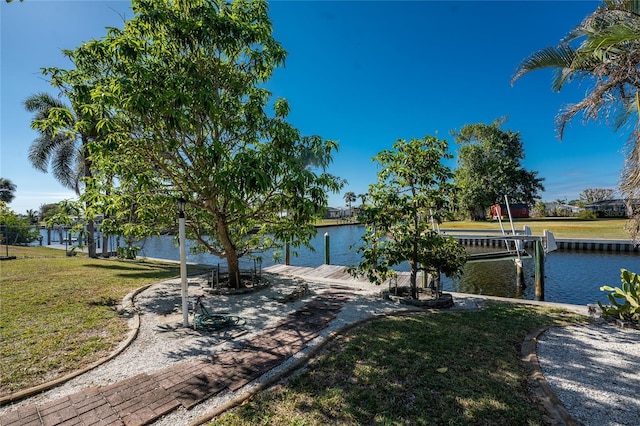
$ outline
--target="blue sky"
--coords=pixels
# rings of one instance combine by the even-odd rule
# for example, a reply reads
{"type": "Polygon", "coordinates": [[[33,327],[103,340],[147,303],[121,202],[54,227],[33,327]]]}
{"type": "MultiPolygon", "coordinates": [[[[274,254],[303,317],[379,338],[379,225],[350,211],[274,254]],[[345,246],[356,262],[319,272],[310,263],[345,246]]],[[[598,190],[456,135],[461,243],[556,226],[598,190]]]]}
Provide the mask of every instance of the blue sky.
{"type": "MultiPolygon", "coordinates": [[[[615,132],[604,123],[584,125],[579,117],[570,124],[561,143],[555,133],[555,117],[563,106],[581,99],[589,86],[571,83],[560,93],[551,92],[551,71],[538,71],[522,77],[512,88],[510,80],[519,63],[532,52],[555,43],[599,5],[594,1],[468,1],[386,1],[273,1],[269,4],[275,37],[289,51],[285,67],[278,69],[268,85],[275,96],[288,98],[291,108],[290,121],[305,134],[318,134],[341,144],[329,171],[349,181],[341,193],[329,196],[332,207],[344,205],[343,195],[347,190],[362,194],[376,178],[376,166],[370,159],[383,149],[389,149],[398,138],[409,139],[432,135],[448,140],[452,154],[458,150],[449,132],[470,123],[490,123],[498,117],[509,117],[502,129],[520,132],[525,150],[524,166],[545,178],[543,200],[574,199],[586,188],[616,188],[624,159],[625,134],[615,132]]],[[[26,0],[0,4],[1,23],[0,94],[1,144],[0,175],[17,185],[16,198],[9,206],[18,213],[75,196],[51,176],[33,169],[26,156],[36,133],[30,129],[31,116],[21,104],[31,94],[43,91],[55,94],[39,71],[41,67],[70,67],[60,52],[105,34],[105,26],[122,26],[122,15],[131,18],[130,2],[26,0]]]]}

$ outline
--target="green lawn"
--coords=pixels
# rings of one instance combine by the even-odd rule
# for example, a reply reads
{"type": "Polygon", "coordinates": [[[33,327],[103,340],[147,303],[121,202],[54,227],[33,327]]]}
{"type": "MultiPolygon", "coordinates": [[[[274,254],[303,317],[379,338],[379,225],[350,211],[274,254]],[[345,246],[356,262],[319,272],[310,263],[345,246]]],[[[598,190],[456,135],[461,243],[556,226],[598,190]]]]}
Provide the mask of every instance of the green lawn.
{"type": "Polygon", "coordinates": [[[19,247],[9,246],[9,253],[19,259],[0,262],[0,327],[2,342],[0,346],[0,396],[33,386],[63,375],[89,364],[112,351],[124,338],[128,331],[126,321],[115,312],[115,306],[129,292],[139,287],[179,274],[179,266],[147,262],[129,262],[110,260],[90,259],[86,256],[66,257],[64,251],[39,247],[19,247]]]}
{"type": "MultiPolygon", "coordinates": [[[[584,220],[576,218],[542,218],[540,219],[520,219],[514,220],[514,226],[516,230],[522,230],[525,225],[530,227],[534,235],[542,235],[544,229],[546,229],[552,232],[556,238],[576,238],[599,239],[630,239],[629,235],[624,229],[625,224],[627,223],[627,219],[606,219],[584,220]]],[[[478,229],[501,230],[498,220],[483,222],[461,221],[444,222],[440,227],[444,229],[478,229]]],[[[503,222],[504,229],[510,229],[509,221],[503,222]]]]}
{"type": "MultiPolygon", "coordinates": [[[[600,219],[588,220],[576,218],[531,218],[529,219],[514,219],[514,226],[516,230],[522,230],[525,225],[530,227],[534,235],[541,235],[545,229],[553,232],[556,238],[616,239],[630,239],[629,235],[623,228],[628,221],[624,219],[600,219]]],[[[475,230],[500,230],[500,225],[498,221],[475,222],[471,221],[447,221],[442,224],[440,228],[460,230],[470,229],[475,230]]],[[[322,219],[317,222],[315,226],[330,226],[355,224],[355,221],[347,221],[339,219],[322,219]]],[[[511,229],[508,220],[503,222],[504,229],[511,229]]]]}
{"type": "MultiPolygon", "coordinates": [[[[373,321],[350,331],[318,356],[303,373],[255,397],[252,401],[225,414],[213,423],[226,425],[281,424],[353,424],[542,424],[542,413],[527,393],[526,374],[520,363],[520,346],[526,334],[537,327],[581,321],[579,316],[560,311],[518,304],[489,303],[485,311],[457,313],[431,313],[373,321]]],[[[125,321],[114,311],[114,305],[131,290],[178,274],[178,265],[157,263],[91,259],[84,256],[66,257],[63,251],[36,247],[28,248],[10,247],[10,253],[19,259],[0,263],[0,326],[2,341],[0,348],[0,394],[4,395],[39,384],[85,366],[111,352],[128,332],[125,321]]]]}
{"type": "Polygon", "coordinates": [[[313,360],[305,371],[252,398],[249,402],[221,415],[210,425],[375,425],[543,425],[543,414],[527,390],[527,375],[520,361],[520,346],[528,332],[539,327],[585,321],[582,317],[562,311],[523,305],[490,302],[484,311],[453,313],[426,313],[408,317],[395,317],[373,321],[350,331],[313,360]]]}

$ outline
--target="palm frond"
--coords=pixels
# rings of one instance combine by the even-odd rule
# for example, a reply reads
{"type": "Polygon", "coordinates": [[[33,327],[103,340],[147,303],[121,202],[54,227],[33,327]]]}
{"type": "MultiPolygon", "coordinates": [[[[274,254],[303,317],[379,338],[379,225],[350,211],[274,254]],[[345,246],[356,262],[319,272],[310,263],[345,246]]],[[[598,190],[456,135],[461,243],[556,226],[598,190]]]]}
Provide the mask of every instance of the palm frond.
{"type": "Polygon", "coordinates": [[[584,51],[585,55],[591,55],[602,61],[606,59],[611,55],[619,55],[634,49],[637,50],[640,38],[640,28],[628,25],[619,25],[593,35],[586,40],[581,47],[584,51]]]}
{"type": "Polygon", "coordinates": [[[23,103],[26,110],[30,112],[37,112],[47,111],[51,108],[65,108],[66,106],[63,102],[44,92],[42,92],[37,94],[29,96],[23,103]]]}
{"type": "Polygon", "coordinates": [[[617,10],[625,12],[629,14],[636,15],[636,17],[640,17],[640,0],[605,0],[599,9],[605,11],[612,10],[617,10]]]}
{"type": "Polygon", "coordinates": [[[70,161],[74,159],[77,148],[74,141],[67,140],[66,142],[58,146],[51,161],[52,174],[61,184],[70,189],[74,189],[76,186],[76,174],[77,166],[74,161],[70,161]]]}
{"type": "MultiPolygon", "coordinates": [[[[561,45],[556,47],[548,47],[535,52],[523,61],[520,65],[511,81],[511,85],[522,76],[532,71],[546,68],[559,69],[565,69],[570,70],[575,61],[576,53],[574,49],[567,45],[561,45]]],[[[559,90],[567,77],[562,73],[557,83],[554,83],[554,90],[559,90]]]]}

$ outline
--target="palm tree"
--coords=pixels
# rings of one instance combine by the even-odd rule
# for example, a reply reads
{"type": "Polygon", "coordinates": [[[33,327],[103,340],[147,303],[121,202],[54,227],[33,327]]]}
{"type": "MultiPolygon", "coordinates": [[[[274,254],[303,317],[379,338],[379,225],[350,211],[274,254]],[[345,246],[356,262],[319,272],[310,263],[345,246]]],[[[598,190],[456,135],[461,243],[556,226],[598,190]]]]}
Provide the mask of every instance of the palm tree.
{"type": "Polygon", "coordinates": [[[39,219],[37,210],[29,209],[26,212],[29,223],[33,225],[38,223],[39,219]]]}
{"type": "MultiPolygon", "coordinates": [[[[33,166],[40,171],[47,172],[50,165],[54,177],[64,186],[75,190],[79,195],[81,178],[91,178],[91,164],[86,154],[88,142],[95,138],[89,132],[77,129],[93,128],[90,126],[78,126],[80,119],[75,111],[63,102],[46,93],[39,93],[29,97],[23,102],[26,110],[35,114],[31,125],[39,134],[30,147],[28,156],[33,166]]],[[[96,250],[94,238],[94,223],[92,219],[87,221],[88,248],[90,257],[96,257],[96,250]]]]}
{"type": "Polygon", "coordinates": [[[368,195],[367,193],[361,193],[363,194],[358,194],[357,197],[358,198],[361,200],[361,207],[364,208],[364,205],[367,199],[368,195]]]}
{"type": "Polygon", "coordinates": [[[352,203],[356,201],[356,195],[353,191],[349,191],[344,194],[344,199],[346,203],[346,204],[350,211],[350,215],[352,215],[352,203]]]}
{"type": "Polygon", "coordinates": [[[0,200],[6,203],[10,203],[15,197],[14,193],[16,189],[16,185],[11,182],[11,180],[4,178],[0,178],[0,200]]]}
{"type": "MultiPolygon", "coordinates": [[[[640,2],[632,0],[605,0],[597,10],[588,16],[555,47],[548,47],[533,53],[521,63],[512,80],[512,84],[522,76],[532,71],[545,68],[555,69],[552,85],[553,90],[560,91],[565,83],[575,80],[592,79],[595,83],[583,100],[562,110],[557,118],[558,134],[561,140],[566,124],[582,111],[587,120],[604,119],[619,129],[633,117],[632,113],[636,110],[640,116],[640,69],[637,65],[640,61],[640,2]]],[[[640,197],[640,119],[633,118],[633,131],[629,140],[628,155],[622,174],[620,190],[630,201],[640,197]]]]}

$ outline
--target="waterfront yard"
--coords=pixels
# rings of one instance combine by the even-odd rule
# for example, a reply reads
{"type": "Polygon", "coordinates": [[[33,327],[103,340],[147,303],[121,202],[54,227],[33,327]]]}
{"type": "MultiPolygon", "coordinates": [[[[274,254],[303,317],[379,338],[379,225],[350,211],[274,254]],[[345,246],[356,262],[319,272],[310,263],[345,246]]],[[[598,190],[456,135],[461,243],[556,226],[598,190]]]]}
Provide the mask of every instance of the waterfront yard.
{"type": "MultiPolygon", "coordinates": [[[[519,305],[489,303],[487,311],[441,315],[430,314],[409,319],[388,319],[351,331],[317,359],[306,372],[223,417],[217,424],[252,424],[257,423],[311,424],[414,423],[428,415],[435,423],[494,424],[541,424],[541,411],[528,396],[525,383],[526,375],[519,362],[519,347],[526,333],[537,327],[581,320],[577,316],[558,311],[519,305]]],[[[119,316],[114,307],[127,293],[142,286],[178,275],[178,264],[91,259],[82,254],[67,258],[64,251],[38,247],[10,247],[8,253],[18,259],[2,262],[0,269],[0,327],[3,343],[0,349],[0,395],[6,395],[61,376],[90,364],[113,350],[124,338],[128,331],[125,319],[119,316]]],[[[559,238],[591,238],[624,239],[623,220],[600,220],[547,219],[516,221],[517,230],[526,224],[537,234],[548,228],[559,238]]],[[[448,222],[442,226],[447,229],[499,229],[497,222],[448,222]]]]}
{"type": "MultiPolygon", "coordinates": [[[[398,317],[372,322],[349,332],[323,353],[300,375],[255,398],[249,403],[223,416],[215,424],[417,424],[428,419],[439,424],[542,424],[542,413],[527,391],[525,371],[520,363],[520,345],[528,331],[545,325],[571,323],[582,320],[579,316],[562,311],[515,304],[489,303],[485,311],[440,314],[428,313],[410,317],[398,317]]],[[[18,259],[2,262],[0,296],[3,305],[0,314],[3,343],[0,352],[1,394],[5,395],[60,376],[87,365],[114,349],[127,333],[126,321],[113,309],[123,296],[135,288],[177,275],[177,265],[145,262],[90,259],[82,255],[67,258],[63,251],[36,247],[10,247],[10,253],[18,259]]]]}

